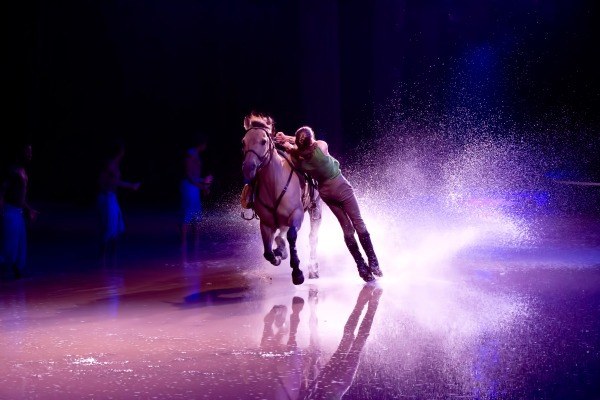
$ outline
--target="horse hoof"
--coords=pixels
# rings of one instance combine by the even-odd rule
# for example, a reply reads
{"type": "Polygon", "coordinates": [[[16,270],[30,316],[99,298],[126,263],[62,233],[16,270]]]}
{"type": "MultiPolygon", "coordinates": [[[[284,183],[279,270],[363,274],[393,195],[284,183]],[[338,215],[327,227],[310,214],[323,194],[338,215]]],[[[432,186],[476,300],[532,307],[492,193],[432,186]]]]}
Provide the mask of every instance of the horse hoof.
{"type": "Polygon", "coordinates": [[[281,257],[282,260],[287,259],[288,255],[288,253],[285,240],[281,239],[280,237],[276,237],[275,240],[277,246],[274,251],[273,251],[275,255],[281,257]]]}
{"type": "Polygon", "coordinates": [[[285,248],[281,249],[278,248],[273,251],[276,257],[282,258],[280,259],[283,260],[287,259],[288,255],[286,250],[285,248]]]}
{"type": "Polygon", "coordinates": [[[277,266],[280,265],[281,261],[281,257],[274,253],[275,252],[271,252],[269,253],[265,253],[263,254],[264,258],[268,261],[273,265],[277,266]]]}
{"type": "Polygon", "coordinates": [[[294,269],[292,272],[292,280],[294,285],[301,285],[304,281],[304,277],[303,272],[299,269],[294,269]]]}

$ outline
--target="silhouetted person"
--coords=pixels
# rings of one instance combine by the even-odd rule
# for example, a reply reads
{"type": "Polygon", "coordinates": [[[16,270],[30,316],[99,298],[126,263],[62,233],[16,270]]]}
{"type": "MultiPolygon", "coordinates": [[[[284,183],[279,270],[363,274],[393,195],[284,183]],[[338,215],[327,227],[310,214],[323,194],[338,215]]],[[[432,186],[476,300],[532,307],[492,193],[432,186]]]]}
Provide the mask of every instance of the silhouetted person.
{"type": "Polygon", "coordinates": [[[361,216],[360,209],[353,188],[343,175],[341,171],[339,162],[329,154],[327,142],[320,140],[316,140],[313,130],[307,126],[297,129],[294,137],[287,136],[282,133],[277,134],[276,139],[292,156],[297,167],[312,178],[317,181],[319,194],[338,220],[343,231],[345,243],[356,263],[360,277],[367,282],[374,280],[374,275],[381,277],[382,273],[366,225],[361,216]],[[368,266],[364,261],[357,242],[354,236],[355,231],[368,259],[368,266]]]}
{"type": "Polygon", "coordinates": [[[197,135],[193,146],[187,149],[184,158],[184,176],[180,184],[182,215],[181,229],[182,239],[182,247],[187,250],[187,239],[190,232],[194,235],[196,245],[198,245],[199,239],[199,225],[202,219],[202,194],[207,195],[214,177],[210,175],[202,177],[202,154],[207,148],[208,143],[206,137],[202,135],[197,135]]]}
{"type": "Polygon", "coordinates": [[[115,256],[116,243],[119,236],[123,233],[125,228],[122,214],[117,197],[117,189],[122,188],[133,190],[138,190],[141,184],[137,182],[133,183],[122,180],[120,169],[120,164],[125,154],[125,148],[123,144],[119,142],[115,142],[109,150],[107,157],[103,162],[99,178],[99,185],[98,206],[100,217],[101,239],[101,257],[115,256]]]}
{"type": "Polygon", "coordinates": [[[4,178],[0,183],[0,218],[1,222],[0,241],[0,263],[2,270],[7,269],[12,270],[16,278],[20,277],[26,262],[26,244],[27,240],[26,227],[26,222],[33,222],[39,213],[30,207],[27,201],[28,179],[27,168],[32,158],[32,144],[25,144],[19,148],[15,160],[5,173],[4,178]]]}

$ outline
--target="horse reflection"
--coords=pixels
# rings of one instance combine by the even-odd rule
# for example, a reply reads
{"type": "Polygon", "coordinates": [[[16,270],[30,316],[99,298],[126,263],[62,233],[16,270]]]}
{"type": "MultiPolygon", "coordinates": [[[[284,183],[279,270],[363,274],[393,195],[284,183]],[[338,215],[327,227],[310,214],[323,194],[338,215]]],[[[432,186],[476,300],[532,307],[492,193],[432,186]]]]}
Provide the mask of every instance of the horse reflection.
{"type": "Polygon", "coordinates": [[[309,291],[309,305],[310,311],[309,322],[310,336],[309,345],[305,350],[300,350],[295,339],[300,321],[300,314],[304,307],[304,299],[295,295],[292,301],[292,310],[287,323],[288,309],[285,305],[275,305],[264,318],[264,328],[261,343],[261,351],[263,358],[268,358],[270,377],[275,386],[272,398],[278,399],[340,399],[352,385],[358,367],[360,356],[369,334],[382,292],[380,288],[370,285],[365,285],[360,292],[356,304],[345,325],[342,340],[327,364],[323,366],[322,354],[318,329],[317,307],[318,303],[318,292],[315,288],[309,291]],[[359,327],[360,317],[366,305],[367,309],[359,327]],[[287,343],[282,343],[287,335],[287,343]]]}
{"type": "Polygon", "coordinates": [[[266,372],[275,383],[273,399],[297,399],[301,387],[302,355],[297,346],[296,335],[300,320],[299,316],[304,306],[304,299],[295,295],[292,300],[292,312],[289,317],[289,326],[287,322],[288,310],[285,305],[275,305],[264,318],[264,327],[261,342],[261,356],[269,360],[266,364],[270,366],[266,372]],[[287,344],[282,342],[286,335],[288,336],[287,344]]]}

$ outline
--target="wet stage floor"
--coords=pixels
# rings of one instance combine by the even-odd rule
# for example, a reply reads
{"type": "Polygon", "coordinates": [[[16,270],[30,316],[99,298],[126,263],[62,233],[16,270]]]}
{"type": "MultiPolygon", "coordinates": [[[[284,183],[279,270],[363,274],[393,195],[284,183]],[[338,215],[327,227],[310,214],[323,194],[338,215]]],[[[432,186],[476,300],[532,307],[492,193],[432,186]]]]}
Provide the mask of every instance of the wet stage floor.
{"type": "MultiPolygon", "coordinates": [[[[337,241],[336,231],[323,230],[320,248],[321,278],[293,287],[287,262],[275,268],[262,259],[257,229],[236,217],[216,216],[205,227],[199,250],[190,249],[183,259],[174,236],[147,235],[144,226],[131,222],[118,259],[105,267],[69,247],[69,225],[45,240],[43,221],[31,240],[31,275],[19,281],[4,279],[0,284],[0,399],[81,399],[85,398],[288,399],[315,398],[376,399],[600,399],[600,220],[592,217],[541,217],[535,227],[542,233],[535,242],[520,245],[483,242],[441,253],[440,257],[422,257],[432,252],[431,246],[379,245],[384,276],[372,285],[361,282],[349,257],[339,248],[329,248],[328,235],[337,241]],[[396,253],[409,255],[395,260],[396,253]]],[[[383,242],[381,233],[372,232],[376,244],[383,242]]]]}

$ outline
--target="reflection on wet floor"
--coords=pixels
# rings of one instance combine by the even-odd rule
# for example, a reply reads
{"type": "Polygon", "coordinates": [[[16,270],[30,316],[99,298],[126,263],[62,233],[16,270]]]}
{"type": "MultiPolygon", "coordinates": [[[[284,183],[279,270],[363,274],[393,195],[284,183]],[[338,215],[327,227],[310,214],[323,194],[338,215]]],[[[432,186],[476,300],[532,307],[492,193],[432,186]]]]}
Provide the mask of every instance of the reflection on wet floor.
{"type": "Polygon", "coordinates": [[[188,254],[185,262],[141,256],[135,260],[127,257],[112,265],[92,266],[68,273],[35,275],[20,281],[0,282],[0,398],[109,398],[344,399],[449,398],[496,399],[593,399],[600,390],[600,319],[600,262],[589,257],[599,245],[562,242],[517,251],[505,248],[499,263],[498,249],[483,247],[433,263],[399,267],[388,265],[385,277],[372,284],[363,284],[348,258],[328,256],[321,264],[321,278],[296,287],[290,283],[288,267],[276,267],[244,253],[255,244],[231,243],[219,236],[202,254],[188,254]]]}
{"type": "Polygon", "coordinates": [[[284,305],[275,305],[264,317],[264,332],[261,340],[260,353],[265,369],[260,371],[262,376],[271,375],[270,380],[276,383],[273,394],[268,398],[325,399],[341,398],[351,386],[358,367],[361,352],[368,337],[382,292],[382,288],[371,285],[364,285],[360,291],[354,307],[343,328],[343,336],[336,350],[325,365],[322,355],[317,320],[318,290],[312,287],[309,293],[310,320],[309,325],[309,344],[305,349],[299,348],[297,340],[298,328],[305,301],[302,296],[293,296],[288,324],[288,308],[284,305]],[[366,305],[366,312],[356,333],[361,314],[366,305]]]}

